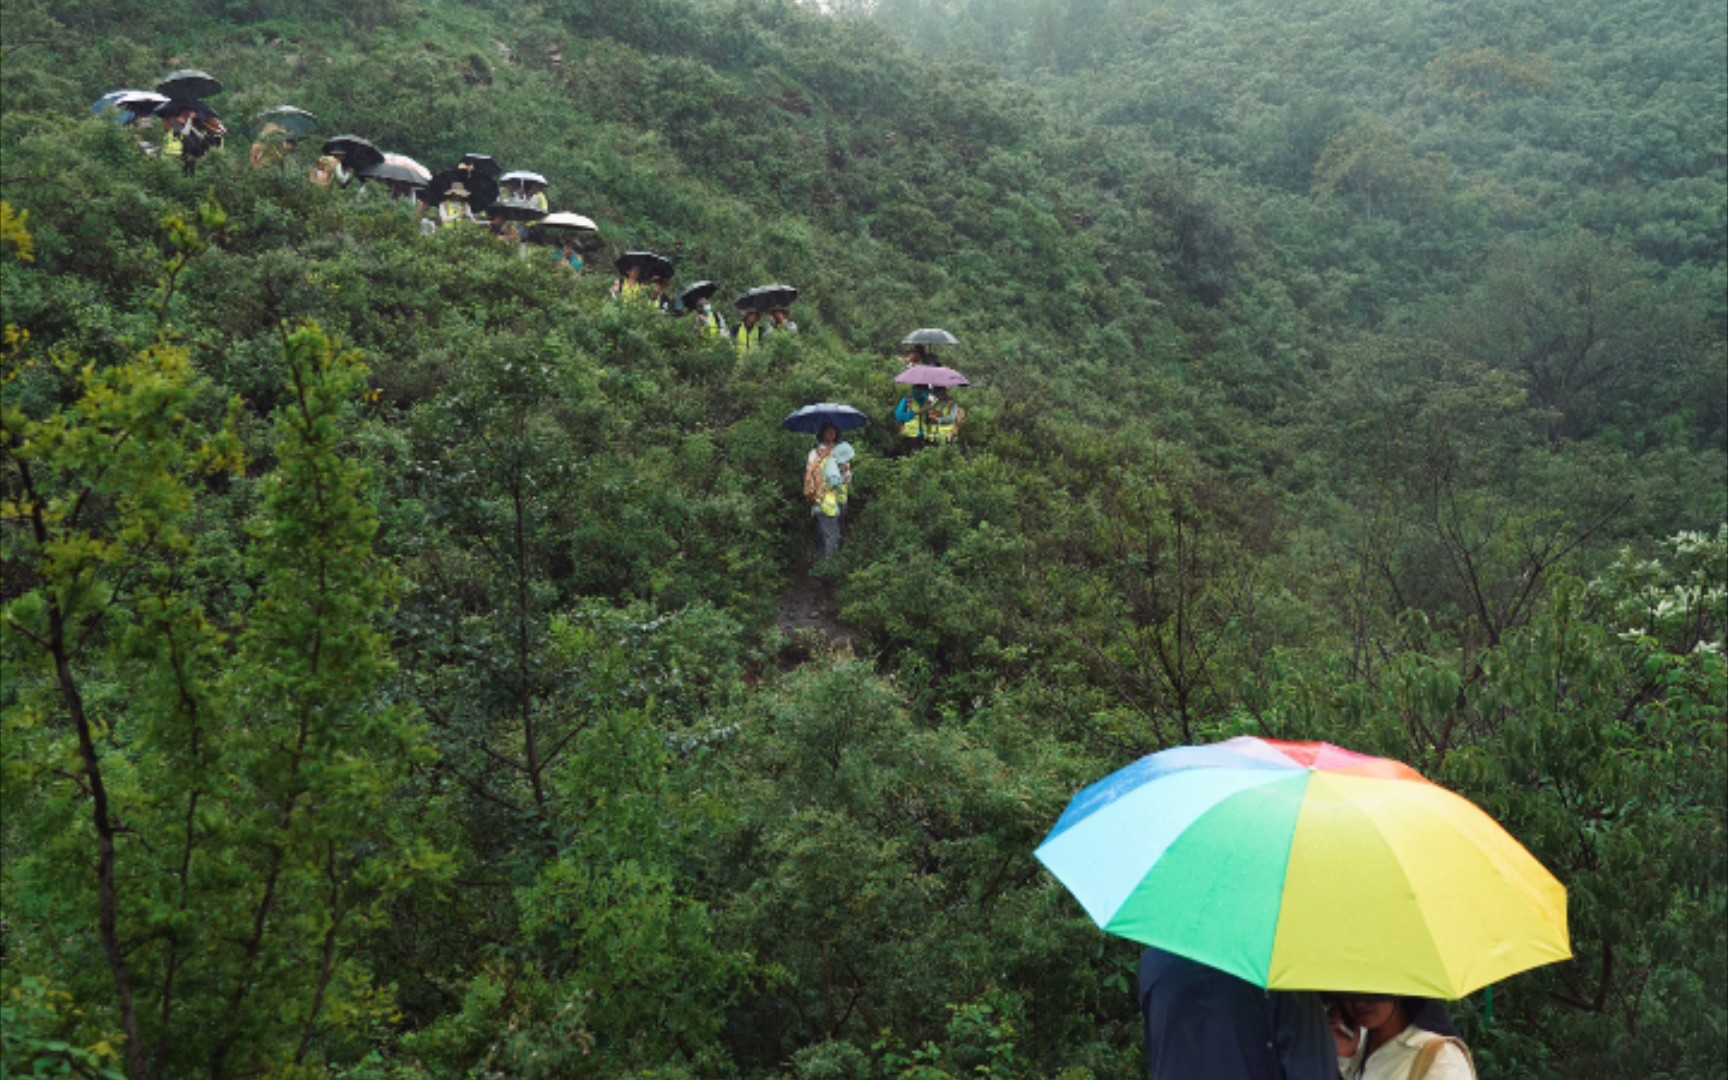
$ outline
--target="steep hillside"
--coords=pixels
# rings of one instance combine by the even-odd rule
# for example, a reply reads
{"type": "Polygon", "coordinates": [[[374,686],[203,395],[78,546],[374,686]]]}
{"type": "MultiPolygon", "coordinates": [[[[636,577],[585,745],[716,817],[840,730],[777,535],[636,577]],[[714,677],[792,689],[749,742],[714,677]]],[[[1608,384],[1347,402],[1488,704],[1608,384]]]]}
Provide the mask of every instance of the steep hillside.
{"type": "Polygon", "coordinates": [[[1705,117],[1722,76],[1688,40],[1715,16],[1679,6],[1643,12],[1385,8],[1377,22],[1344,5],[887,4],[835,18],[784,0],[492,3],[175,0],[139,8],[16,0],[0,22],[0,297],[4,302],[0,581],[0,1002],[6,1073],[118,1077],[1143,1077],[1132,943],[1102,934],[1030,855],[1074,791],[1145,752],[1242,734],[1324,740],[1401,759],[1482,804],[1568,885],[1575,956],[1453,1005],[1486,1076],[1700,1075],[1726,1030],[1724,712],[1728,707],[1728,410],[1720,133],[1705,117]],[[548,176],[553,205],[595,218],[606,245],[577,276],[474,228],[434,231],[374,186],[314,187],[305,160],[249,165],[247,119],[284,102],[439,170],[469,151],[548,176]],[[610,298],[612,255],[651,247],[730,297],[767,280],[797,284],[800,330],[742,352],[648,306],[610,298]],[[233,137],[189,178],[89,103],[186,65],[216,73],[233,137]],[[840,556],[816,565],[802,475],[811,439],[781,430],[788,411],[827,400],[866,411],[840,556]],[[967,416],[958,442],[899,454],[896,342],[924,325],[953,330],[967,416]]]}

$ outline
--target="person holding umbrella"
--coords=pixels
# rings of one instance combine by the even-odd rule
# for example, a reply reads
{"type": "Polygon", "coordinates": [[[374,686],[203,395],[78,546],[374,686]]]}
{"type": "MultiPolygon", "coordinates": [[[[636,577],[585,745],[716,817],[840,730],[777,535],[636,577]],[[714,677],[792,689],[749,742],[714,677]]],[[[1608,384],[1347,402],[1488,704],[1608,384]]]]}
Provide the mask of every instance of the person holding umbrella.
{"type": "Polygon", "coordinates": [[[931,398],[925,406],[923,414],[923,437],[928,443],[943,444],[955,442],[965,418],[965,410],[949,396],[946,387],[937,386],[931,388],[931,398]]]}
{"type": "Polygon", "coordinates": [[[1426,1080],[1477,1080],[1471,1056],[1439,1000],[1405,996],[1344,994],[1337,996],[1338,1021],[1333,1027],[1342,1080],[1410,1080],[1418,1076],[1426,1080]]]}
{"type": "Polygon", "coordinates": [[[558,266],[579,274],[584,270],[585,265],[577,248],[577,241],[575,235],[567,235],[555,253],[555,261],[558,266]]]}
{"type": "Polygon", "coordinates": [[[841,431],[861,428],[869,422],[863,413],[849,406],[835,403],[822,403],[804,407],[787,416],[781,424],[785,430],[816,435],[818,441],[807,457],[804,472],[803,491],[817,525],[820,560],[825,560],[837,553],[841,541],[842,516],[848,500],[854,449],[849,443],[840,441],[841,431]]]}
{"type": "Polygon", "coordinates": [[[966,377],[954,369],[937,365],[912,365],[895,377],[894,381],[909,387],[896,409],[895,420],[901,426],[902,452],[909,452],[927,444],[952,442],[956,439],[965,415],[964,410],[947,396],[947,388],[970,385],[966,377]]]}
{"type": "Polygon", "coordinates": [[[437,211],[440,226],[446,228],[462,223],[479,223],[483,221],[473,213],[469,202],[470,194],[463,181],[455,180],[447,185],[443,199],[438,202],[437,211]]]}
{"type": "Polygon", "coordinates": [[[269,109],[255,117],[253,123],[259,127],[251,145],[250,160],[254,168],[282,163],[296,151],[299,140],[317,128],[316,115],[296,107],[283,105],[269,109]]]}
{"type": "Polygon", "coordinates": [[[681,291],[674,306],[677,311],[694,311],[696,315],[695,324],[697,335],[711,342],[726,337],[726,324],[720,313],[713,308],[712,297],[719,287],[714,281],[704,280],[692,284],[681,291]]]}
{"type": "Polygon", "coordinates": [[[179,159],[185,176],[194,176],[198,159],[209,150],[221,145],[224,130],[219,117],[212,108],[195,99],[181,98],[169,100],[156,108],[155,114],[163,119],[165,132],[161,151],[162,157],[179,159]]]}
{"type": "Polygon", "coordinates": [[[711,296],[703,296],[696,303],[695,311],[697,316],[696,323],[698,333],[710,341],[720,340],[727,335],[727,326],[722,313],[715,309],[712,304],[711,296]]]}
{"type": "Polygon", "coordinates": [[[642,299],[646,294],[648,286],[642,279],[642,267],[638,264],[631,264],[621,269],[620,275],[611,288],[611,294],[614,299],[624,302],[642,299]]]}
{"type": "Polygon", "coordinates": [[[761,310],[750,308],[744,311],[741,321],[733,328],[732,335],[734,345],[741,357],[757,348],[760,344],[766,329],[761,322],[761,310]]]}
{"type": "Polygon", "coordinates": [[[614,262],[620,276],[612,287],[612,297],[620,301],[649,301],[658,306],[661,294],[676,271],[670,259],[650,251],[628,250],[614,262]]]}
{"type": "Polygon", "coordinates": [[[503,174],[498,180],[507,197],[545,213],[549,213],[549,202],[546,194],[548,183],[542,174],[526,171],[511,171],[503,174]]]}

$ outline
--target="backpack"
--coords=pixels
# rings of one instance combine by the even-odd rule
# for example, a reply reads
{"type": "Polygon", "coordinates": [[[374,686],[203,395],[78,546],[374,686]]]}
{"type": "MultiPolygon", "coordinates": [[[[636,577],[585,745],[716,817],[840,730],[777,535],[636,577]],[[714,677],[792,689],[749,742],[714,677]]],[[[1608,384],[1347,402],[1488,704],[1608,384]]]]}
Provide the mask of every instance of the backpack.
{"type": "Polygon", "coordinates": [[[805,470],[803,484],[804,497],[812,504],[820,503],[830,489],[823,475],[827,453],[819,453],[810,459],[805,470]]]}
{"type": "Polygon", "coordinates": [[[1475,1075],[1473,1060],[1468,1048],[1462,1040],[1450,1037],[1439,1036],[1421,1045],[1408,1075],[1408,1080],[1423,1080],[1445,1045],[1456,1045],[1463,1054],[1472,1074],[1475,1075]]]}

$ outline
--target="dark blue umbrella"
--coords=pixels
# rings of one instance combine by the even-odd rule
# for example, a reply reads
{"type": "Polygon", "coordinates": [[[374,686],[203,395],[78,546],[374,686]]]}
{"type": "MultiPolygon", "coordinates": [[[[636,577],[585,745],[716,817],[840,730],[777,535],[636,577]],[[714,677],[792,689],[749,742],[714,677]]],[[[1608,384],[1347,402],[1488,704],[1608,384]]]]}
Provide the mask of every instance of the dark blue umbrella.
{"type": "Polygon", "coordinates": [[[868,416],[854,408],[840,403],[820,403],[806,406],[791,413],[783,421],[782,425],[785,430],[818,436],[824,427],[831,425],[842,432],[858,429],[868,425],[868,416]]]}

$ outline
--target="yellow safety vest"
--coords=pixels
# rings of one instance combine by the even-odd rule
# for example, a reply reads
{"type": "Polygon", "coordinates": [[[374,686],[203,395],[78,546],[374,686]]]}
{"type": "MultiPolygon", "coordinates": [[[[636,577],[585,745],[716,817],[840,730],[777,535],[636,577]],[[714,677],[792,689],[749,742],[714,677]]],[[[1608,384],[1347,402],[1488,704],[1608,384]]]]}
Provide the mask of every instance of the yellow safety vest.
{"type": "Polygon", "coordinates": [[[924,438],[931,443],[945,443],[954,441],[957,437],[960,414],[959,406],[952,401],[946,401],[932,424],[927,422],[924,426],[924,438]]]}
{"type": "Polygon", "coordinates": [[[760,323],[753,327],[740,323],[736,328],[734,336],[735,344],[740,354],[744,353],[758,346],[763,333],[763,329],[760,323]]]}
{"type": "Polygon", "coordinates": [[[173,157],[177,158],[183,156],[183,137],[170,126],[165,131],[161,152],[163,157],[173,157]]]}
{"type": "Polygon", "coordinates": [[[921,439],[925,437],[925,424],[923,418],[923,411],[927,407],[929,400],[928,396],[921,398],[916,390],[909,396],[913,406],[913,415],[911,419],[904,422],[901,427],[901,434],[904,438],[915,439],[921,439]]]}

